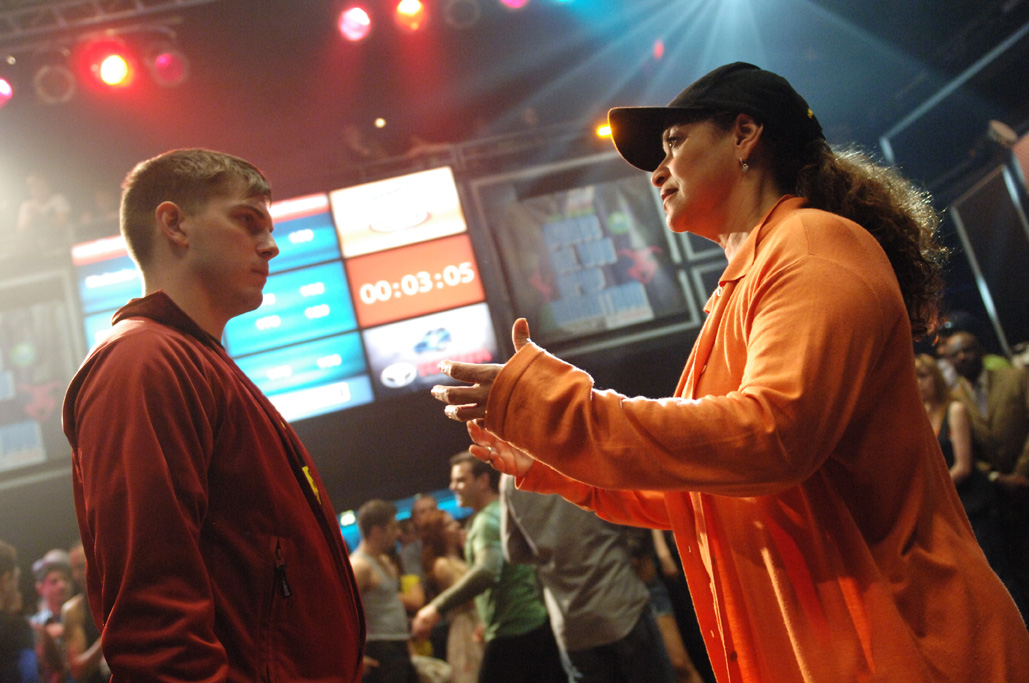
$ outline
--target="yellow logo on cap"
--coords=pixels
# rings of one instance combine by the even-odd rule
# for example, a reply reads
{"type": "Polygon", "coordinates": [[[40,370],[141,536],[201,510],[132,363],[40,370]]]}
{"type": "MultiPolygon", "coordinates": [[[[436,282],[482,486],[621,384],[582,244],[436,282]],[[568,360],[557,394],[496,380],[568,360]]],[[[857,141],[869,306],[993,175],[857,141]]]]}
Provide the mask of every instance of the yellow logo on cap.
{"type": "Polygon", "coordinates": [[[813,111],[809,108],[808,107],[807,114],[808,118],[812,118],[815,116],[814,115],[813,111]]]}

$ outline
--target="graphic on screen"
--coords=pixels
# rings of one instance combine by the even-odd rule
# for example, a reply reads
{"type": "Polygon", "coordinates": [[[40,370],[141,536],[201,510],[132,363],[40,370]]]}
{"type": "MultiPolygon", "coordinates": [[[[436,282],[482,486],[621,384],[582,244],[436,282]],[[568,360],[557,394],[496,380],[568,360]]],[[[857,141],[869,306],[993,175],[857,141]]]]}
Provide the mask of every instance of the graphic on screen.
{"type": "Polygon", "coordinates": [[[365,330],[363,334],[369,362],[369,368],[376,394],[385,397],[418,391],[428,391],[433,385],[453,382],[438,370],[439,362],[446,359],[476,363],[493,362],[498,356],[498,346],[487,305],[482,303],[365,330]]]}
{"type": "Polygon", "coordinates": [[[275,273],[336,259],[340,256],[338,240],[331,213],[327,194],[318,194],[273,203],[270,209],[275,228],[274,235],[280,253],[270,262],[270,272],[275,273]]]}
{"type": "Polygon", "coordinates": [[[495,233],[502,254],[515,310],[528,319],[535,338],[543,342],[553,342],[624,327],[685,311],[689,305],[677,273],[662,218],[657,212],[651,188],[641,179],[632,178],[600,183],[549,194],[529,197],[506,205],[495,233]]]}
{"type": "Polygon", "coordinates": [[[465,234],[434,241],[347,260],[346,265],[358,319],[362,327],[368,327],[484,300],[484,292],[470,240],[465,234]]]}
{"type": "Polygon", "coordinates": [[[66,463],[70,454],[61,429],[61,410],[62,398],[77,365],[76,349],[67,328],[73,320],[70,282],[65,272],[44,272],[36,275],[0,281],[0,475],[26,468],[45,468],[56,463],[66,463]]]}
{"type": "Polygon", "coordinates": [[[224,338],[226,350],[235,357],[356,329],[355,314],[350,300],[345,274],[337,261],[318,265],[269,276],[264,289],[264,301],[258,309],[231,319],[226,326],[224,338]]]}
{"type": "Polygon", "coordinates": [[[345,334],[269,351],[235,359],[238,365],[270,399],[285,419],[292,421],[370,402],[373,396],[359,334],[353,332],[345,334]]]}
{"type": "Polygon", "coordinates": [[[83,313],[95,313],[101,311],[114,311],[132,299],[142,296],[142,277],[129,255],[122,236],[116,236],[77,245],[72,249],[72,259],[75,270],[83,313]]]}
{"type": "Polygon", "coordinates": [[[342,246],[342,253],[347,258],[465,232],[467,228],[452,170],[444,167],[337,190],[330,194],[333,215],[342,246]]]}

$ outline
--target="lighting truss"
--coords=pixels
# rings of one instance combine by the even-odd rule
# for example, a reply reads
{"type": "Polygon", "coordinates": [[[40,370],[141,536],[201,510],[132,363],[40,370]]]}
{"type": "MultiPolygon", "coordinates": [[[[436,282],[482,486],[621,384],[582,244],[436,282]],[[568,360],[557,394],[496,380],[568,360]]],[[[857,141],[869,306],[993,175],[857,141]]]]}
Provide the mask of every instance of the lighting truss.
{"type": "Polygon", "coordinates": [[[193,6],[207,4],[217,0],[0,0],[0,46],[9,41],[25,40],[57,32],[85,28],[112,21],[138,17],[193,6]]]}

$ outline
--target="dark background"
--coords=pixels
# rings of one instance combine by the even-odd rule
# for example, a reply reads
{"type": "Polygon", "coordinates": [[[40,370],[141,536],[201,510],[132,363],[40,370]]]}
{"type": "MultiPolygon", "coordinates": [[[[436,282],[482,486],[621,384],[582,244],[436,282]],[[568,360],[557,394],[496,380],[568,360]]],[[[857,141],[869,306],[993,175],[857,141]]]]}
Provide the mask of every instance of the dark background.
{"type": "MultiPolygon", "coordinates": [[[[14,79],[18,96],[0,112],[0,233],[12,225],[28,171],[41,170],[73,202],[73,214],[87,207],[96,188],[115,189],[134,163],[177,146],[205,146],[244,156],[267,172],[277,198],[317,192],[431,163],[424,155],[405,156],[415,140],[461,146],[467,160],[478,149],[488,161],[458,168],[459,181],[469,184],[479,174],[534,167],[606,148],[589,137],[611,105],[663,104],[698,76],[725,62],[746,60],[785,75],[808,100],[833,143],[852,141],[882,155],[881,136],[887,135],[896,164],[934,193],[941,210],[974,185],[998,160],[983,142],[988,120],[999,119],[1024,135],[1029,121],[1026,32],[1029,2],[1015,0],[533,0],[522,11],[507,11],[494,0],[479,0],[483,15],[472,28],[454,29],[439,17],[445,0],[425,3],[437,12],[422,34],[404,34],[383,16],[364,43],[346,45],[334,27],[340,3],[310,0],[215,0],[205,3],[166,3],[167,10],[50,32],[5,32],[4,16],[53,3],[0,0],[0,55],[16,54],[16,65],[0,63],[0,72],[14,79]],[[45,106],[30,95],[34,54],[47,40],[74,44],[83,33],[144,22],[169,22],[191,64],[190,78],[180,87],[162,88],[143,78],[125,92],[102,92],[83,83],[70,104],[45,106]],[[354,125],[389,155],[391,163],[363,167],[343,145],[343,129],[354,125]],[[517,147],[529,129],[539,131],[535,143],[517,147]],[[528,107],[540,121],[534,128],[525,122],[528,107]],[[378,116],[388,123],[381,130],[372,124],[378,116]]],[[[468,443],[462,426],[443,418],[440,404],[420,394],[300,422],[296,428],[318,464],[337,510],[353,509],[371,497],[401,498],[448,485],[447,459],[468,443]]],[[[0,474],[0,537],[19,547],[24,566],[53,546],[68,547],[76,533],[67,454],[56,454],[46,467],[0,474]]],[[[632,395],[664,396],[673,390],[693,334],[668,334],[573,355],[601,386],[632,395]]],[[[947,237],[958,250],[950,269],[949,304],[986,319],[982,302],[951,226],[947,237]]],[[[40,256],[40,261],[3,259],[4,279],[67,264],[40,256]]],[[[502,290],[489,285],[499,335],[505,338],[515,312],[504,308],[502,290]]],[[[484,272],[504,254],[482,254],[484,272]]],[[[384,15],[391,3],[375,0],[366,4],[384,15]]]]}

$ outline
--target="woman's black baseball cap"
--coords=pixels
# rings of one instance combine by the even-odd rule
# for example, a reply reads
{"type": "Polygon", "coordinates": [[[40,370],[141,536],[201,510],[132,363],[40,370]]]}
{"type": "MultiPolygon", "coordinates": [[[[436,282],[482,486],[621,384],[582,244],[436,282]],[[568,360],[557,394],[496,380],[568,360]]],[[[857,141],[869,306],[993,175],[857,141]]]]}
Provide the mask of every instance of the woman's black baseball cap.
{"type": "Polygon", "coordinates": [[[769,136],[798,149],[815,139],[825,139],[821,126],[807,103],[783,77],[748,63],[738,62],[716,68],[690,85],[664,107],[618,107],[610,110],[608,116],[612,138],[619,154],[633,166],[652,173],[665,157],[662,145],[662,134],[667,127],[695,114],[701,119],[704,115],[722,112],[749,114],[765,126],[769,136]]]}

